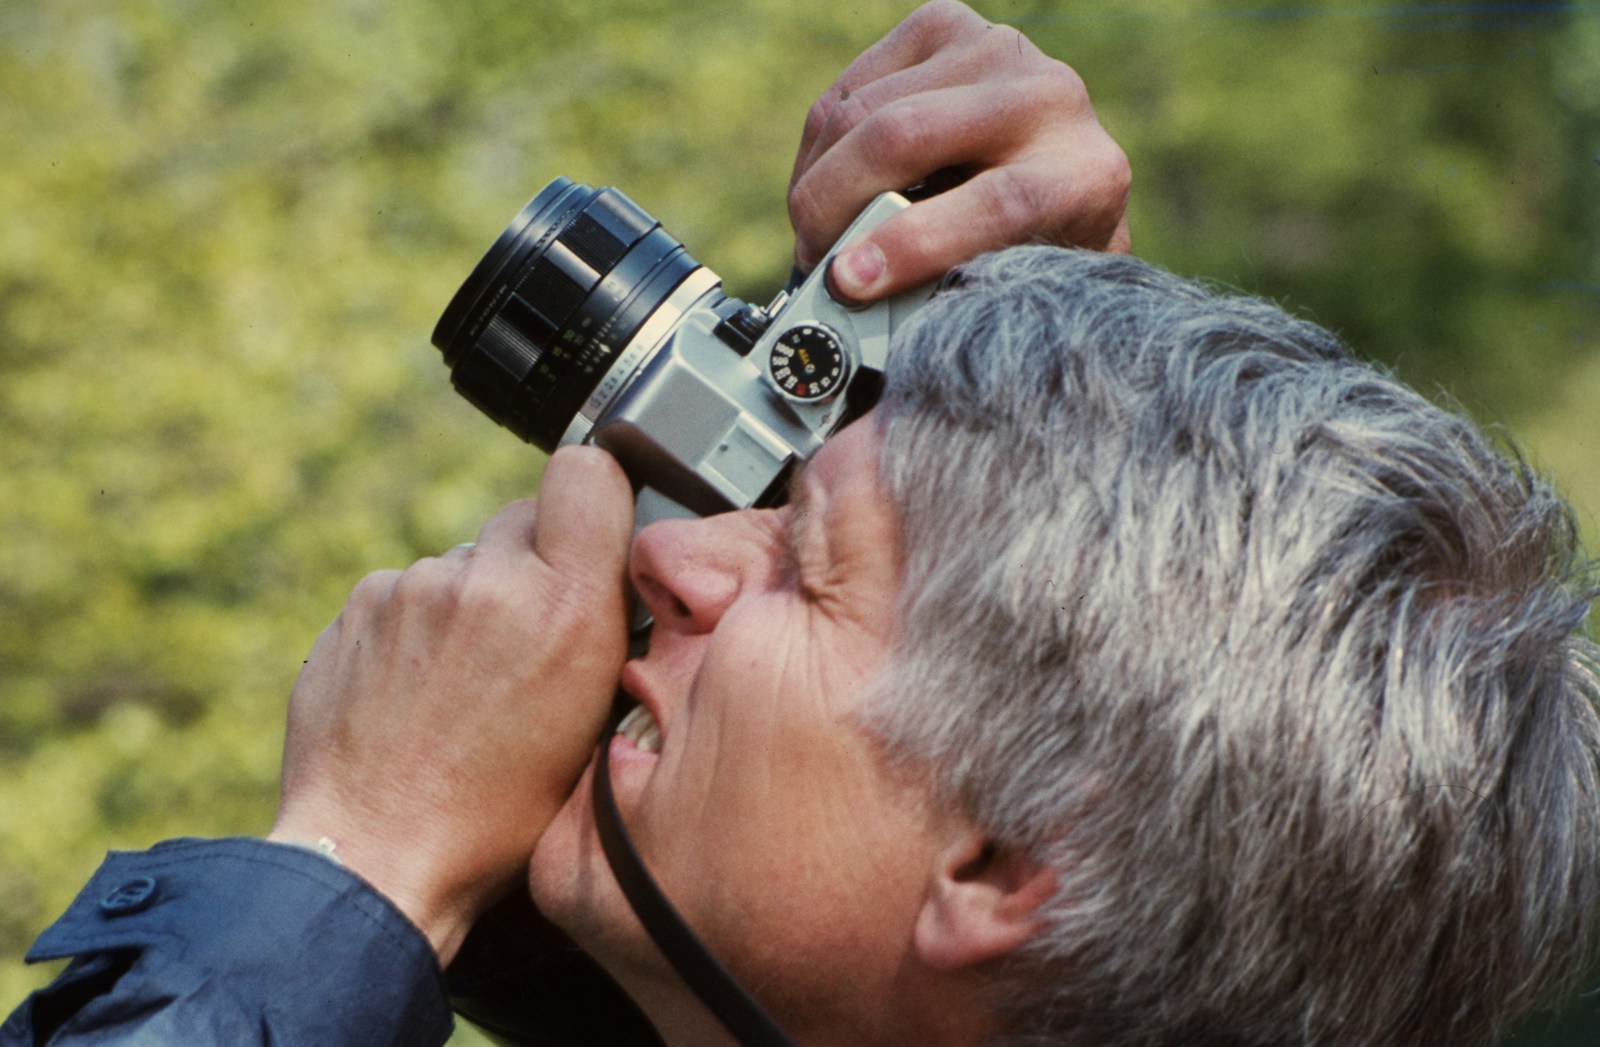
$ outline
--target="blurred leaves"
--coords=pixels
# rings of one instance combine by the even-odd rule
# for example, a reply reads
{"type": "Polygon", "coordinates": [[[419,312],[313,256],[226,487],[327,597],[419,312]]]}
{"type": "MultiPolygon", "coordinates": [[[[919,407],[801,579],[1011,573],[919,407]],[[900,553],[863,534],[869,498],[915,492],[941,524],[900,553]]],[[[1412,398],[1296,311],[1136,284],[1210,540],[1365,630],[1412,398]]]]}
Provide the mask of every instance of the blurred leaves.
{"type": "MultiPolygon", "coordinates": [[[[624,187],[745,297],[761,299],[787,274],[790,243],[782,196],[805,109],[840,69],[909,10],[909,4],[625,0],[516,2],[146,0],[0,3],[0,11],[0,489],[0,1009],[39,981],[17,958],[110,846],[140,847],[166,835],[264,831],[273,812],[283,705],[302,656],[358,576],[466,541],[501,502],[533,490],[538,458],[456,399],[427,337],[440,309],[506,220],[552,176],[624,187]]],[[[1055,0],[996,0],[984,13],[1015,25],[1084,74],[1103,120],[1133,157],[1135,247],[1157,263],[1277,298],[1344,333],[1357,347],[1515,431],[1579,502],[1592,541],[1600,504],[1600,253],[1600,4],[1245,7],[1211,4],[1068,5],[1055,0]]]]}

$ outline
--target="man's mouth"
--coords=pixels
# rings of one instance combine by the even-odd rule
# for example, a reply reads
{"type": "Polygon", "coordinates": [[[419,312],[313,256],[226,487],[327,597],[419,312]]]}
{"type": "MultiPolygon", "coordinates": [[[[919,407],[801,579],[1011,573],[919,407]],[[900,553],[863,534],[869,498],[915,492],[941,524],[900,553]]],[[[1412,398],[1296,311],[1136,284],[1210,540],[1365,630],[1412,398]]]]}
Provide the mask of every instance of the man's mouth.
{"type": "Polygon", "coordinates": [[[634,707],[623,719],[618,726],[616,733],[625,738],[641,752],[656,754],[661,753],[662,733],[655,716],[642,704],[634,707]]]}

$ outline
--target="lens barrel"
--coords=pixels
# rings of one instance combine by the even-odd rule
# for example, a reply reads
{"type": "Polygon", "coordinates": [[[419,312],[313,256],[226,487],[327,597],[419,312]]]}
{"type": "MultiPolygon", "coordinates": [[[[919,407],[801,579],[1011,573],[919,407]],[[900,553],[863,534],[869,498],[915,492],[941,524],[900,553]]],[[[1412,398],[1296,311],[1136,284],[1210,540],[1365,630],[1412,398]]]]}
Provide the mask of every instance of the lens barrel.
{"type": "Polygon", "coordinates": [[[643,324],[699,265],[655,219],[613,187],[592,188],[562,177],[550,183],[518,214],[452,299],[433,332],[432,343],[442,351],[456,390],[496,421],[546,452],[552,452],[587,399],[643,324]]]}

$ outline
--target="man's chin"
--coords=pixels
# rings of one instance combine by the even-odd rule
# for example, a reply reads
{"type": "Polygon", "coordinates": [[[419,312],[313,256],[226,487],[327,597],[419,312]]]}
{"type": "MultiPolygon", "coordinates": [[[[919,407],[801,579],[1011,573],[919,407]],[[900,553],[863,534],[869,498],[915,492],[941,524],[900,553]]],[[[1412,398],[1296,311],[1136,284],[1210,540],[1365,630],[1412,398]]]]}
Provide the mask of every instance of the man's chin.
{"type": "Polygon", "coordinates": [[[625,956],[637,950],[644,933],[614,878],[599,843],[593,812],[593,785],[594,763],[592,759],[572,792],[540,840],[531,857],[528,873],[529,890],[538,909],[591,955],[608,966],[607,957],[625,956]]]}
{"type": "MultiPolygon", "coordinates": [[[[592,791],[594,763],[593,758],[539,840],[531,856],[528,871],[529,888],[535,902],[543,912],[560,922],[559,916],[572,905],[578,884],[588,875],[584,868],[590,844],[598,851],[592,807],[592,791]]],[[[603,864],[603,855],[596,855],[603,864]]]]}

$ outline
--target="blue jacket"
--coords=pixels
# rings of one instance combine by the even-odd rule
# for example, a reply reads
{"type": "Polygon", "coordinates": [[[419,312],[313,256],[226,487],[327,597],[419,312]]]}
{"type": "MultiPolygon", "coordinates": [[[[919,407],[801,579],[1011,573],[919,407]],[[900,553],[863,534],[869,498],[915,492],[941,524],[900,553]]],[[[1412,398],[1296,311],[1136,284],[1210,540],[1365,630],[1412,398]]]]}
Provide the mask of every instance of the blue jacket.
{"type": "Polygon", "coordinates": [[[0,1029],[0,1047],[100,1047],[104,1045],[379,1045],[435,1047],[447,1039],[453,1026],[443,979],[430,944],[398,910],[356,876],[318,854],[258,839],[172,840],[140,853],[113,852],[61,918],[43,933],[28,954],[29,961],[75,957],[58,979],[23,1002],[0,1029]]]}

